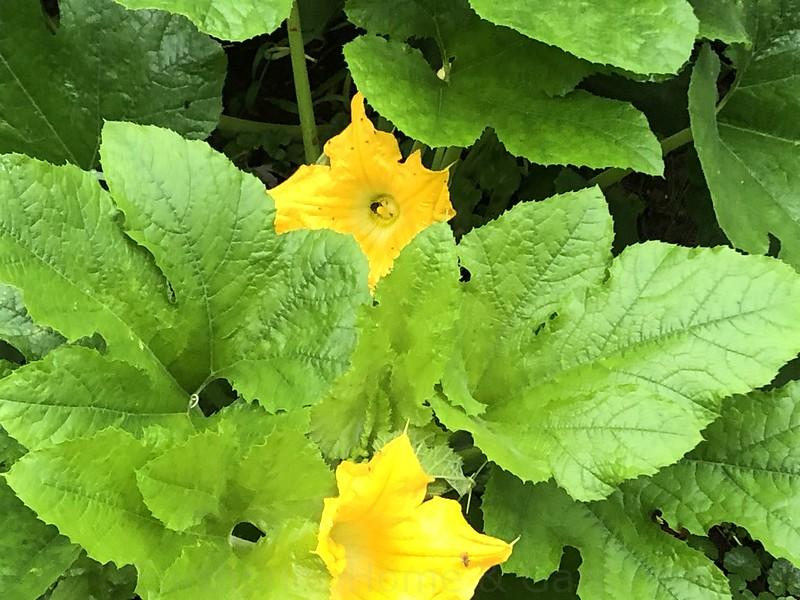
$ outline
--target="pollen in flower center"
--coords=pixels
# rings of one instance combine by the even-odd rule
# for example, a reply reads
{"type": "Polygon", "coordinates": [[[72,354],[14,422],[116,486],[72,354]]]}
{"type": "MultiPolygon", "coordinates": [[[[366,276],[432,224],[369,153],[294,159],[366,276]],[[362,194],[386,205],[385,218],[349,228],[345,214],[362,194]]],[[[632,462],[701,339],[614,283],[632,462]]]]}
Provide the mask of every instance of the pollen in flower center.
{"type": "Polygon", "coordinates": [[[386,195],[381,195],[374,198],[370,203],[370,209],[371,213],[376,220],[382,224],[388,224],[394,221],[397,217],[399,213],[399,207],[396,201],[392,196],[386,195]]]}

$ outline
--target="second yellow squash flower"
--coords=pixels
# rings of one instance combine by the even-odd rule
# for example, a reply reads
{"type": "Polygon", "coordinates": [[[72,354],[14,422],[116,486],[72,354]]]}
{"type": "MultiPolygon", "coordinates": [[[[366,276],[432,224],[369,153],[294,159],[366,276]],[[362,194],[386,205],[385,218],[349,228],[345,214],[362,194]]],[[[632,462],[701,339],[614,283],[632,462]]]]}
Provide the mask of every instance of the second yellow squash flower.
{"type": "Polygon", "coordinates": [[[329,140],[325,146],[325,154],[330,158],[330,165],[303,165],[285,182],[270,190],[276,206],[275,228],[278,233],[299,229],[329,229],[354,236],[369,260],[369,285],[372,290],[380,278],[388,273],[401,250],[420,232],[433,223],[449,220],[455,215],[447,189],[448,171],[431,171],[422,165],[420,152],[414,152],[404,162],[394,135],[376,130],[366,115],[363,96],[359,93],[351,100],[352,122],[342,133],[329,140]]]}
{"type": "Polygon", "coordinates": [[[425,501],[427,486],[434,479],[424,473],[407,435],[403,434],[389,443],[367,463],[342,462],[335,472],[340,496],[326,499],[320,526],[317,554],[322,558],[332,576],[331,600],[467,600],[471,598],[480,579],[486,570],[507,560],[513,550],[510,544],[475,531],[465,520],[458,501],[436,497],[425,501]]]}

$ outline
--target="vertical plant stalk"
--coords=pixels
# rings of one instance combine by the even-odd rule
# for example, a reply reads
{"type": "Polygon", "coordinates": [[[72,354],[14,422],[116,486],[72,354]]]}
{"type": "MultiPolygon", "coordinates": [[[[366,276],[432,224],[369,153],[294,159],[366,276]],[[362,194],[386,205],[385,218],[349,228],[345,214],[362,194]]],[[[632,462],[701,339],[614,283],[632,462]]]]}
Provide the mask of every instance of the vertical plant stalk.
{"type": "Polygon", "coordinates": [[[309,79],[306,62],[298,4],[295,0],[287,24],[288,35],[292,68],[305,155],[306,163],[313,164],[321,154],[315,120],[309,79]]]}

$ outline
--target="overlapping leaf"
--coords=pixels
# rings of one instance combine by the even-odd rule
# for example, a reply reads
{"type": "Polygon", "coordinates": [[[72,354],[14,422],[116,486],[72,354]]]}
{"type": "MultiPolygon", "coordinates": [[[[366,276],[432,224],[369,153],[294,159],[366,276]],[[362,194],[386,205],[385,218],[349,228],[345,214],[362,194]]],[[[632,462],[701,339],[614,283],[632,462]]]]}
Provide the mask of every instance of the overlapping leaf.
{"type": "Polygon", "coordinates": [[[139,575],[138,592],[148,598],[184,597],[187,581],[215,591],[237,580],[241,598],[271,598],[300,597],[305,587],[321,589],[327,581],[309,547],[309,521],[318,519],[323,497],[332,491],[332,474],[301,433],[274,432],[276,419],[257,407],[248,407],[248,420],[259,424],[264,432],[260,444],[252,446],[249,426],[239,437],[236,416],[230,421],[223,416],[209,429],[183,435],[156,428],[140,439],[113,427],[90,437],[75,439],[26,454],[10,471],[7,479],[18,495],[45,520],[56,524],[73,541],[81,544],[94,560],[136,565],[139,575]],[[230,536],[234,526],[241,521],[250,521],[271,535],[255,546],[233,551],[230,536]],[[204,480],[197,477],[199,468],[213,465],[222,466],[222,471],[209,472],[204,480]],[[298,459],[302,465],[304,481],[299,486],[295,476],[298,459]],[[214,486],[217,501],[208,505],[209,485],[214,486]],[[262,559],[268,568],[253,568],[262,559]]]}
{"type": "Polygon", "coordinates": [[[586,600],[605,598],[634,591],[638,597],[695,599],[730,598],[727,582],[715,566],[703,555],[661,531],[652,518],[654,511],[661,511],[673,530],[685,527],[698,534],[704,534],[714,525],[732,520],[743,525],[773,554],[800,561],[800,530],[795,523],[800,493],[800,385],[793,383],[783,389],[728,399],[721,417],[705,431],[706,440],[685,458],[651,478],[629,482],[603,502],[577,503],[551,483],[530,485],[498,470],[491,477],[483,505],[487,531],[500,536],[522,536],[505,570],[533,577],[540,577],[556,566],[563,544],[579,548],[583,558],[579,594],[586,600]]]}
{"type": "Polygon", "coordinates": [[[671,526],[677,529],[684,527],[700,535],[719,522],[735,522],[744,527],[774,555],[786,557],[796,564],[800,563],[800,527],[795,516],[800,513],[800,383],[792,382],[784,388],[737,397],[726,402],[722,416],[703,433],[706,441],[677,464],[664,470],[650,480],[636,483],[649,505],[660,508],[671,526]]]}
{"type": "Polygon", "coordinates": [[[63,342],[63,337],[48,329],[38,326],[32,321],[25,308],[18,290],[10,286],[0,284],[0,339],[17,349],[28,361],[40,358],[63,342]]]}
{"type": "Polygon", "coordinates": [[[800,31],[800,9],[793,3],[780,0],[766,0],[757,4],[759,10],[751,12],[749,21],[754,47],[750,53],[740,49],[736,53],[737,80],[726,99],[722,109],[716,114],[717,92],[716,83],[720,68],[719,60],[708,46],[702,50],[693,73],[690,91],[690,112],[695,143],[711,193],[720,226],[736,246],[752,253],[766,253],[770,246],[769,233],[781,240],[781,258],[800,268],[800,201],[796,190],[800,187],[800,128],[796,117],[800,106],[800,47],[797,42],[800,31]]]}
{"type": "Polygon", "coordinates": [[[201,30],[213,36],[226,40],[243,40],[276,30],[289,15],[293,0],[217,0],[201,2],[194,0],[115,0],[121,4],[131,9],[160,9],[186,16],[201,30]]]}
{"type": "Polygon", "coordinates": [[[463,287],[460,336],[444,377],[444,386],[450,402],[459,405],[470,414],[480,414],[485,408],[475,398],[482,402],[503,401],[510,391],[523,386],[524,373],[517,364],[513,339],[530,339],[536,326],[547,321],[568,294],[579,294],[589,286],[599,281],[611,257],[610,249],[613,236],[612,223],[601,192],[595,189],[564,195],[546,202],[521,204],[492,223],[476,230],[464,237],[457,250],[470,279],[463,287]]]}
{"type": "Polygon", "coordinates": [[[55,527],[49,526],[37,519],[35,514],[19,500],[4,481],[0,485],[0,525],[2,533],[0,537],[0,588],[3,592],[3,597],[12,600],[27,600],[38,597],[78,558],[80,548],[61,535],[55,527]]]}
{"type": "Polygon", "coordinates": [[[49,594],[41,600],[82,600],[95,598],[105,600],[129,600],[133,597],[136,583],[136,571],[131,567],[116,568],[112,563],[102,565],[88,558],[84,553],[64,574],[49,594]]]}
{"type": "Polygon", "coordinates": [[[60,24],[54,31],[49,28],[40,3],[23,0],[7,0],[0,4],[0,152],[21,152],[56,163],[71,162],[86,168],[96,167],[102,121],[117,119],[165,126],[191,137],[204,138],[215,128],[221,109],[221,91],[225,75],[226,59],[220,46],[196,30],[188,20],[157,11],[127,11],[110,0],[63,0],[59,2],[60,24]]]}
{"type": "Polygon", "coordinates": [[[328,382],[344,368],[354,341],[354,307],[366,299],[366,290],[356,291],[364,260],[351,239],[328,232],[299,232],[277,237],[272,227],[274,210],[258,180],[233,168],[227,160],[203,144],[188,142],[164,130],[113,122],[107,126],[101,151],[111,195],[125,214],[127,233],[150,250],[169,283],[179,309],[177,328],[192,332],[191,346],[181,357],[188,365],[176,367],[198,384],[209,378],[229,378],[239,391],[274,408],[293,407],[315,401],[328,382]],[[161,160],[166,149],[175,157],[175,163],[161,160]]]}
{"type": "Polygon", "coordinates": [[[483,501],[484,521],[487,532],[506,538],[520,536],[513,553],[503,570],[538,579],[557,568],[563,546],[568,545],[580,549],[582,560],[578,595],[583,600],[602,600],[607,598],[628,596],[656,600],[730,600],[729,584],[721,571],[700,552],[664,533],[652,518],[652,509],[636,494],[615,494],[602,502],[582,503],[573,500],[553,483],[525,484],[511,475],[496,470],[492,475],[483,501]]]}
{"type": "Polygon", "coordinates": [[[489,125],[512,153],[542,164],[572,164],[596,167],[619,166],[655,174],[662,172],[661,150],[643,115],[626,103],[599,98],[582,91],[573,92],[564,97],[553,98],[571,91],[594,67],[566,53],[480,19],[463,0],[437,0],[433,2],[406,0],[397,6],[376,0],[350,0],[346,5],[350,18],[373,34],[390,34],[389,40],[367,34],[345,46],[345,56],[356,83],[374,107],[407,134],[432,146],[470,146],[489,125]],[[439,56],[430,64],[421,51],[403,43],[412,36],[432,39],[439,56]]]}
{"type": "Polygon", "coordinates": [[[316,542],[316,526],[308,521],[290,521],[271,533],[270,540],[263,539],[245,550],[237,552],[233,549],[210,544],[199,544],[186,550],[166,574],[158,592],[152,595],[153,600],[182,600],[186,598],[195,598],[199,600],[214,600],[231,597],[256,600],[325,600],[329,598],[329,584],[321,562],[312,552],[316,542]]]}
{"type": "Polygon", "coordinates": [[[480,16],[496,24],[510,27],[534,39],[562,48],[575,55],[595,63],[614,65],[637,73],[675,73],[688,60],[698,28],[697,19],[686,0],[638,0],[634,11],[627,0],[602,0],[588,4],[583,0],[570,0],[555,2],[548,0],[469,0],[471,5],[480,16]]]}
{"type": "Polygon", "coordinates": [[[103,191],[94,177],[70,166],[55,167],[16,155],[0,158],[0,250],[0,278],[21,289],[32,317],[74,340],[97,332],[105,342],[106,354],[66,347],[40,364],[28,365],[0,384],[0,423],[32,447],[115,425],[137,434],[148,421],[184,422],[190,394],[214,378],[227,377],[243,393],[273,408],[301,406],[312,401],[346,366],[355,339],[355,310],[367,296],[364,260],[352,240],[328,232],[296,233],[278,237],[272,228],[273,207],[257,180],[239,171],[201,142],[189,142],[166,130],[119,123],[110,125],[104,137],[103,158],[111,195],[103,191]],[[179,166],[159,159],[166,155],[180,158],[179,166]],[[120,225],[123,220],[130,233],[142,246],[133,243],[120,225]]]}
{"type": "Polygon", "coordinates": [[[51,352],[45,359],[20,369],[0,382],[0,423],[18,441],[30,449],[94,433],[107,427],[116,426],[139,436],[146,428],[156,425],[180,431],[192,428],[187,411],[188,403],[186,393],[172,387],[156,385],[146,373],[122,361],[112,360],[94,350],[80,347],[64,347],[51,352]]]}
{"type": "Polygon", "coordinates": [[[700,37],[712,40],[719,40],[731,44],[736,43],[749,44],[750,38],[746,23],[747,17],[746,0],[690,0],[700,24],[700,37]]]}
{"type": "Polygon", "coordinates": [[[481,325],[473,317],[464,324],[493,343],[482,347],[485,356],[466,354],[463,367],[450,372],[443,388],[452,401],[434,400],[435,413],[449,428],[468,430],[490,459],[524,479],[536,482],[553,478],[575,498],[592,501],[609,495],[620,481],[653,472],[677,460],[701,440],[700,431],[716,417],[720,400],[731,393],[744,393],[769,382],[779,368],[800,350],[800,308],[794,300],[800,293],[800,278],[787,265],[772,259],[742,256],[726,248],[692,250],[653,242],[629,248],[611,264],[606,281],[600,281],[609,246],[596,247],[611,228],[596,191],[582,191],[589,235],[569,226],[560,214],[581,214],[568,204],[575,196],[552,199],[539,205],[539,229],[526,232],[532,243],[553,239],[538,252],[519,253],[530,260],[509,263],[503,259],[515,230],[515,212],[533,210],[522,206],[463,240],[462,259],[470,271],[476,254],[480,261],[466,290],[498,313],[519,315],[516,333],[489,312],[481,325]],[[540,281],[545,284],[541,294],[524,295],[540,281]],[[566,271],[553,270],[560,259],[569,263],[566,271]],[[546,323],[549,313],[558,313],[556,318],[546,323]]]}
{"type": "Polygon", "coordinates": [[[328,395],[312,412],[312,435],[326,454],[333,458],[344,458],[371,450],[377,433],[402,430],[406,424],[424,425],[431,420],[430,410],[423,408],[423,402],[432,395],[434,386],[439,380],[452,344],[459,297],[458,282],[459,274],[455,243],[448,225],[440,224],[428,228],[403,250],[389,275],[379,282],[375,297],[375,305],[365,309],[361,316],[363,331],[349,369],[335,384],[328,395]]]}

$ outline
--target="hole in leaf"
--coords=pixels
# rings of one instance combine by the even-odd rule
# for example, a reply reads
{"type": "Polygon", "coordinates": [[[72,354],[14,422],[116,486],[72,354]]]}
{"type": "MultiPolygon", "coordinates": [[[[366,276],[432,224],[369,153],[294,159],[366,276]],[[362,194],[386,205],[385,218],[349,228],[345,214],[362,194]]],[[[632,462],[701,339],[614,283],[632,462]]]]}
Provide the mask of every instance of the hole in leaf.
{"type": "Polygon", "coordinates": [[[236,392],[228,381],[224,379],[218,379],[211,382],[203,389],[199,395],[199,407],[205,416],[210,416],[218,412],[222,409],[230,405],[236,400],[238,396],[236,392]]]}
{"type": "Polygon", "coordinates": [[[667,521],[663,517],[662,511],[657,509],[651,514],[651,518],[661,529],[661,530],[682,541],[688,540],[689,531],[682,527],[677,530],[673,529],[667,521]]]}
{"type": "Polygon", "coordinates": [[[41,8],[46,20],[46,24],[53,34],[55,34],[60,24],[60,12],[58,0],[41,0],[41,8]]]}
{"type": "Polygon", "coordinates": [[[24,364],[26,361],[24,356],[13,346],[1,340],[0,341],[0,358],[16,364],[24,364]]]}
{"type": "Polygon", "coordinates": [[[768,234],[769,238],[769,248],[768,255],[771,257],[778,257],[781,249],[781,241],[775,236],[771,234],[768,234]]]}
{"type": "Polygon", "coordinates": [[[75,345],[93,349],[101,353],[105,353],[107,349],[107,342],[100,334],[95,333],[90,336],[82,337],[75,341],[75,345]]]}
{"type": "Polygon", "coordinates": [[[462,266],[460,268],[460,281],[465,283],[470,281],[471,279],[471,274],[469,270],[462,266]]]}
{"type": "Polygon", "coordinates": [[[262,530],[252,523],[248,522],[240,522],[234,526],[231,532],[232,536],[243,540],[255,543],[266,535],[262,530]]]}
{"type": "Polygon", "coordinates": [[[166,282],[167,292],[167,296],[168,300],[171,304],[175,304],[176,302],[176,294],[174,289],[172,285],[169,281],[166,282]]]}

